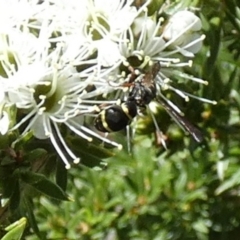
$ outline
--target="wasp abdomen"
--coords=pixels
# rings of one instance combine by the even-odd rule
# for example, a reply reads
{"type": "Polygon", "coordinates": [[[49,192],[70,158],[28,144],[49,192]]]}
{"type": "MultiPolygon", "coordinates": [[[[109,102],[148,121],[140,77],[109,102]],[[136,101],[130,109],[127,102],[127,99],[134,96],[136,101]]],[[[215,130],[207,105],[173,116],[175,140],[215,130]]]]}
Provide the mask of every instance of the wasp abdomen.
{"type": "Polygon", "coordinates": [[[99,131],[104,132],[112,132],[119,131],[123,129],[128,125],[130,124],[132,120],[137,114],[137,107],[135,102],[133,101],[125,101],[127,102],[123,102],[119,105],[113,105],[107,108],[102,110],[98,115],[95,120],[95,126],[99,131]]]}

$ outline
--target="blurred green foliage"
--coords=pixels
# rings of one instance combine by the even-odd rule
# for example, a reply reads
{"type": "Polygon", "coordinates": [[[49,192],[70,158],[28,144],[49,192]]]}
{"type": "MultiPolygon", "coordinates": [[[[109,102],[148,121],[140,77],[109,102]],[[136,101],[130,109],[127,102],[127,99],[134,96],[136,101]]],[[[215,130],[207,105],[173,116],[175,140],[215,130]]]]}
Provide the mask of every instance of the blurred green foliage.
{"type": "Polygon", "coordinates": [[[206,37],[202,51],[196,55],[192,69],[185,69],[190,74],[201,77],[209,82],[208,86],[197,86],[191,83],[184,87],[193,87],[194,94],[219,102],[216,106],[201,103],[195,99],[186,104],[180,101],[178,105],[185,113],[188,119],[201,128],[206,137],[206,142],[201,146],[195,143],[190,137],[185,135],[161,108],[157,118],[167,138],[168,151],[163,149],[156,142],[153,124],[149,116],[139,119],[137,133],[133,140],[132,155],[127,152],[127,138],[121,133],[110,135],[125,146],[123,150],[117,151],[87,143],[73,136],[69,136],[69,143],[76,152],[82,156],[82,163],[67,171],[48,142],[33,140],[29,143],[30,135],[20,140],[13,149],[9,148],[12,136],[8,139],[1,137],[1,149],[8,149],[1,153],[0,180],[1,198],[10,200],[0,208],[1,239],[11,239],[14,233],[14,239],[34,240],[39,239],[71,239],[138,240],[173,240],[177,239],[192,240],[217,240],[238,240],[240,235],[240,90],[239,78],[240,74],[240,5],[237,0],[208,1],[204,0],[194,1],[182,0],[173,2],[176,6],[198,8],[197,13],[203,21],[203,30],[206,37]],[[17,222],[13,229],[5,227],[21,218],[26,217],[28,221],[17,222]],[[88,150],[83,151],[79,146],[83,146],[88,150]]]}

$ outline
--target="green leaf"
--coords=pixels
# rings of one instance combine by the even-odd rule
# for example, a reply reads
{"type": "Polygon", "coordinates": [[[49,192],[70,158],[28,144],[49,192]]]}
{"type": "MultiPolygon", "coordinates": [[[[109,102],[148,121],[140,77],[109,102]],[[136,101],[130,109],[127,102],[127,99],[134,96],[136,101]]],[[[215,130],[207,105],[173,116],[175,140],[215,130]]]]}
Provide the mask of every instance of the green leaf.
{"type": "Polygon", "coordinates": [[[106,158],[110,157],[114,155],[112,149],[109,151],[108,149],[101,146],[97,145],[94,143],[87,142],[86,140],[79,138],[72,138],[71,141],[72,147],[78,151],[82,153],[85,153],[93,156],[97,156],[99,158],[106,158]]]}
{"type": "Polygon", "coordinates": [[[230,179],[225,181],[225,182],[216,189],[215,194],[218,195],[227,190],[231,188],[240,184],[240,170],[239,170],[235,173],[234,173],[230,179]]]}
{"type": "Polygon", "coordinates": [[[56,181],[57,185],[61,187],[62,190],[66,190],[67,184],[67,172],[68,172],[66,168],[65,167],[65,166],[61,160],[60,160],[58,161],[57,162],[56,177],[56,181]]]}
{"type": "Polygon", "coordinates": [[[148,6],[148,15],[150,16],[154,14],[154,13],[159,11],[160,8],[164,2],[163,0],[154,0],[156,1],[151,1],[151,2],[148,6]]]}
{"type": "Polygon", "coordinates": [[[20,182],[16,181],[14,186],[12,194],[10,198],[9,207],[11,211],[13,211],[17,209],[19,205],[20,201],[20,188],[19,183],[20,182]]]}
{"type": "Polygon", "coordinates": [[[81,160],[81,163],[89,167],[99,166],[102,160],[102,159],[111,157],[114,155],[114,151],[110,151],[102,146],[98,146],[92,143],[86,142],[85,140],[78,138],[73,138],[75,139],[71,139],[72,149],[74,149],[78,156],[80,156],[81,160]]]}
{"type": "Polygon", "coordinates": [[[47,151],[46,150],[41,148],[36,148],[38,149],[35,149],[32,151],[28,153],[27,158],[28,156],[28,161],[33,161],[42,157],[47,154],[47,151]]]}
{"type": "Polygon", "coordinates": [[[25,227],[26,227],[27,219],[24,217],[17,221],[5,228],[6,231],[8,231],[8,233],[4,235],[2,239],[0,240],[20,240],[24,231],[25,227]]]}
{"type": "Polygon", "coordinates": [[[207,234],[209,231],[206,225],[206,222],[203,220],[199,220],[193,223],[193,227],[196,231],[207,234]]]}
{"type": "Polygon", "coordinates": [[[17,150],[22,149],[22,147],[26,144],[33,138],[33,134],[32,131],[30,131],[28,132],[22,136],[18,138],[15,142],[13,142],[11,147],[17,150]]]}
{"type": "Polygon", "coordinates": [[[24,205],[26,210],[26,214],[28,218],[30,226],[31,226],[34,232],[39,238],[40,239],[45,239],[42,236],[42,235],[39,230],[35,217],[33,213],[33,205],[31,199],[29,199],[25,197],[24,200],[24,205]]]}
{"type": "Polygon", "coordinates": [[[60,200],[65,200],[65,201],[69,200],[69,199],[65,192],[56,184],[47,179],[44,175],[36,173],[30,172],[22,172],[21,175],[21,179],[27,184],[28,184],[37,190],[50,197],[60,200]]]}

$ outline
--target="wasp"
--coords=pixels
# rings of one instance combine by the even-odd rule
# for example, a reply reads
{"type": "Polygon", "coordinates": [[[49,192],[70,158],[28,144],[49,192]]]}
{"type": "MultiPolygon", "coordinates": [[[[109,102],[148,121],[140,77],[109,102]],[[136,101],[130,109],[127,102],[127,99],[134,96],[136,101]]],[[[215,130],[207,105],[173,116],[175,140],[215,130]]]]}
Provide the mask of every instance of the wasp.
{"type": "Polygon", "coordinates": [[[121,103],[112,105],[102,110],[98,115],[95,120],[95,126],[99,131],[106,132],[113,132],[118,131],[123,129],[130,124],[133,119],[137,116],[138,112],[138,108],[145,108],[151,101],[156,100],[180,126],[186,131],[199,143],[203,142],[204,138],[202,132],[176,110],[166,99],[162,97],[157,95],[157,88],[155,79],[157,75],[160,70],[160,63],[158,62],[153,65],[151,69],[147,72],[138,76],[134,73],[134,69],[130,67],[130,70],[132,73],[128,83],[127,84],[129,87],[129,93],[126,101],[121,101],[121,103]]]}

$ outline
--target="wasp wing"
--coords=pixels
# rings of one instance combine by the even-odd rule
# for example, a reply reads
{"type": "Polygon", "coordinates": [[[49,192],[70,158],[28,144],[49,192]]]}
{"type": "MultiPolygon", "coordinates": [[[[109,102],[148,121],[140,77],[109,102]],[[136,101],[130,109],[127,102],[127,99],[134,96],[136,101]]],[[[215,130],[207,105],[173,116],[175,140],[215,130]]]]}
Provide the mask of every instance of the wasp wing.
{"type": "Polygon", "coordinates": [[[202,143],[204,140],[204,136],[202,132],[196,127],[186,118],[178,113],[173,107],[166,102],[166,100],[157,98],[157,100],[168,113],[175,121],[178,125],[190,134],[198,143],[202,143]]]}

